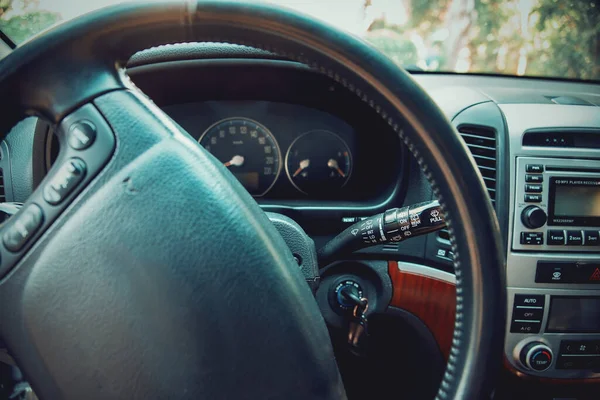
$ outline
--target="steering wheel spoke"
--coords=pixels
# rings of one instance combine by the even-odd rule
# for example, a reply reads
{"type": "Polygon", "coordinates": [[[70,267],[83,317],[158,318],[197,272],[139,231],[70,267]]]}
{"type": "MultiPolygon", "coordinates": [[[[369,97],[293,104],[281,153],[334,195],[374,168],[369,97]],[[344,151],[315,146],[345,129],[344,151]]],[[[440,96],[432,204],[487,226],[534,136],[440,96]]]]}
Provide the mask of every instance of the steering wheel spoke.
{"type": "Polygon", "coordinates": [[[111,157],[115,147],[115,138],[108,124],[93,104],[86,104],[73,112],[63,120],[56,131],[61,147],[60,155],[55,164],[39,187],[14,217],[0,229],[2,244],[0,248],[0,278],[6,275],[44,232],[51,226],[54,221],[69,204],[97,174],[111,157]]]}

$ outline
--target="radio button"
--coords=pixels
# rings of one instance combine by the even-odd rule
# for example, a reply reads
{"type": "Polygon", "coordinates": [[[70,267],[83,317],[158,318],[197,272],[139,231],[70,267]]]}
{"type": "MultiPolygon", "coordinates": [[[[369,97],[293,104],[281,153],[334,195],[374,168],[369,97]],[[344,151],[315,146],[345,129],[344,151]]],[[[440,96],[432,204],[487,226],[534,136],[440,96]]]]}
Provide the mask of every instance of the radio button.
{"type": "Polygon", "coordinates": [[[585,246],[599,246],[600,244],[600,236],[599,231],[593,231],[587,230],[585,231],[584,232],[584,238],[585,238],[584,242],[585,246]]]}
{"type": "Polygon", "coordinates": [[[535,282],[538,283],[575,283],[577,280],[577,269],[575,263],[556,263],[538,262],[536,271],[535,282]]]}
{"type": "Polygon", "coordinates": [[[542,183],[543,181],[543,175],[539,175],[527,174],[525,177],[525,182],[530,183],[542,183]]]}
{"type": "Polygon", "coordinates": [[[525,191],[531,193],[541,193],[542,191],[542,185],[532,184],[526,184],[525,187],[525,191]]]}
{"type": "Polygon", "coordinates": [[[550,245],[565,245],[565,243],[566,235],[564,230],[550,230],[548,231],[547,244],[550,245]]]}
{"type": "Polygon", "coordinates": [[[543,232],[521,232],[521,238],[520,243],[526,245],[542,245],[543,243],[543,232]]]}
{"type": "Polygon", "coordinates": [[[527,164],[526,167],[526,172],[531,173],[542,173],[544,170],[544,166],[540,164],[527,164]]]}
{"type": "Polygon", "coordinates": [[[542,195],[540,194],[525,194],[524,199],[525,202],[534,203],[540,203],[542,200],[542,195]]]}
{"type": "Polygon", "coordinates": [[[578,245],[578,246],[583,245],[583,231],[577,230],[568,230],[567,233],[567,245],[575,246],[578,245]]]}

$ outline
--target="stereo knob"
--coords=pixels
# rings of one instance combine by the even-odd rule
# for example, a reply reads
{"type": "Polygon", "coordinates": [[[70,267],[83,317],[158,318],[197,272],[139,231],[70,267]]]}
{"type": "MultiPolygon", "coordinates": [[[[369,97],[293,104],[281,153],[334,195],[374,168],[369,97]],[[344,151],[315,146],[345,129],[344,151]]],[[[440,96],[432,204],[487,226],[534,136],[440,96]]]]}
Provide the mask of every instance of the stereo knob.
{"type": "Polygon", "coordinates": [[[539,372],[547,370],[551,365],[553,357],[552,350],[546,345],[540,342],[532,342],[523,348],[520,354],[520,362],[527,368],[539,372]]]}
{"type": "Polygon", "coordinates": [[[544,210],[537,206],[528,206],[523,210],[521,215],[521,219],[524,225],[528,228],[532,229],[536,229],[541,227],[545,225],[547,221],[547,216],[544,210]]]}

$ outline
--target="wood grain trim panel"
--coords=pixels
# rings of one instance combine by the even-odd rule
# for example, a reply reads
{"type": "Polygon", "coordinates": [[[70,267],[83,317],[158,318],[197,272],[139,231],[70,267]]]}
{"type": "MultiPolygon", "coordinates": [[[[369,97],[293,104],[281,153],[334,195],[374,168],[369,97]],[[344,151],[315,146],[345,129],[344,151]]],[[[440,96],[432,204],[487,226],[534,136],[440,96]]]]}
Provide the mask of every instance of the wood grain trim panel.
{"type": "Polygon", "coordinates": [[[456,286],[448,282],[412,272],[401,271],[396,261],[388,261],[388,272],[394,288],[390,305],[407,311],[420,318],[432,333],[446,359],[448,358],[452,341],[455,317],[456,301],[456,286]]]}

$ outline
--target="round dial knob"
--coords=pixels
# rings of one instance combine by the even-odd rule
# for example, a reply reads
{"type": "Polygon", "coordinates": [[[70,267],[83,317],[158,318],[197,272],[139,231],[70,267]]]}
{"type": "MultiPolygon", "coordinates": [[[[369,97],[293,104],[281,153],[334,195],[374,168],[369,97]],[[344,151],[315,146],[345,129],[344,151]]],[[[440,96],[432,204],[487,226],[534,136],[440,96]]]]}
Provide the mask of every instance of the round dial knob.
{"type": "Polygon", "coordinates": [[[553,357],[552,350],[546,345],[540,342],[532,342],[524,347],[521,352],[521,362],[525,367],[535,371],[545,371],[550,367],[553,357]]]}
{"type": "Polygon", "coordinates": [[[547,216],[544,210],[537,206],[528,206],[522,211],[521,218],[524,225],[528,228],[532,229],[536,229],[544,226],[547,220],[547,216]]]}

